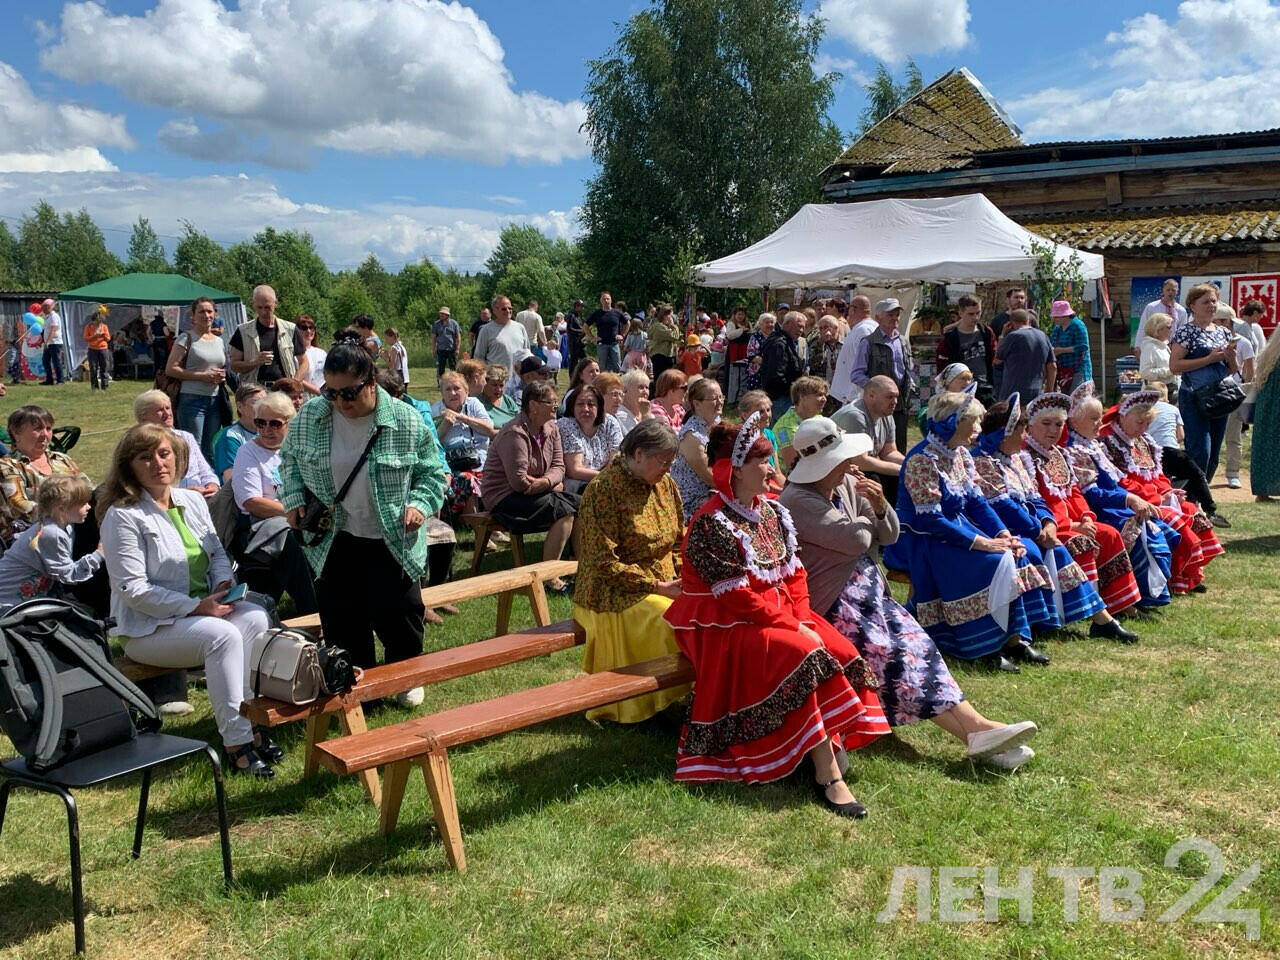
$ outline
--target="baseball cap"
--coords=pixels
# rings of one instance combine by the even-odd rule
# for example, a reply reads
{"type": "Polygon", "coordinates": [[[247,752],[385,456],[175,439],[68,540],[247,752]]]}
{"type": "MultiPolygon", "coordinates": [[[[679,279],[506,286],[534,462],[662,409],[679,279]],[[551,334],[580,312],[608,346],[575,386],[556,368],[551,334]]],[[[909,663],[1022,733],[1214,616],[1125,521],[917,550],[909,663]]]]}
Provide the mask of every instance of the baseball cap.
{"type": "Polygon", "coordinates": [[[522,360],[519,367],[519,375],[523,375],[531,373],[537,373],[543,375],[550,375],[550,368],[540,359],[536,356],[531,355],[522,360]]]}
{"type": "Polygon", "coordinates": [[[880,314],[902,309],[899,301],[895,298],[886,298],[876,303],[873,313],[880,314]]]}

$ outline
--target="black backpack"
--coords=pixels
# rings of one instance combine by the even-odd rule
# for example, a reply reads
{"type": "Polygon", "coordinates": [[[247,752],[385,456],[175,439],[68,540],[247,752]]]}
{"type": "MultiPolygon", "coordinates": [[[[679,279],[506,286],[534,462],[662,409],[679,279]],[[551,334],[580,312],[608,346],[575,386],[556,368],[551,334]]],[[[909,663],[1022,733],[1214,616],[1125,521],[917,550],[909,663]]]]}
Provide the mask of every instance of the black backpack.
{"type": "Polygon", "coordinates": [[[44,771],[66,762],[133,739],[139,728],[157,730],[161,724],[154,703],[112,665],[104,625],[69,602],[55,599],[37,599],[18,604],[0,615],[0,727],[34,771],[44,771]]]}

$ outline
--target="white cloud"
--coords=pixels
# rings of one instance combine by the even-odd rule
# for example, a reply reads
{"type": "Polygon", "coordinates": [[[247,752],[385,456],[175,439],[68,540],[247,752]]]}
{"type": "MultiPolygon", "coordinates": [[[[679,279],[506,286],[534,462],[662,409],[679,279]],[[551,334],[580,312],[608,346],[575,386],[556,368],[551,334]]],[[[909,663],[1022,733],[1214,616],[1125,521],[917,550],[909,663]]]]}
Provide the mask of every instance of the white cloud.
{"type": "Polygon", "coordinates": [[[972,39],[967,29],[971,15],[967,0],[822,0],[818,12],[828,23],[828,33],[889,64],[898,64],[909,56],[962,48],[972,39]]]}
{"type": "Polygon", "coordinates": [[[296,166],[300,148],[325,147],[367,154],[437,155],[491,163],[508,161],[552,163],[587,155],[586,138],[578,131],[586,113],[581,101],[560,102],[535,92],[515,90],[502,46],[487,25],[471,8],[438,0],[243,0],[232,10],[217,0],[163,0],[142,16],[112,15],[98,2],[70,3],[63,9],[57,43],[41,53],[42,66],[71,80],[114,85],[137,101],[179,112],[184,118],[209,117],[235,132],[204,134],[194,119],[175,119],[165,142],[170,149],[204,158],[237,147],[236,157],[296,166]]]}
{"type": "Polygon", "coordinates": [[[842,75],[841,84],[852,83],[862,85],[868,83],[871,76],[861,69],[857,60],[852,58],[846,58],[834,56],[825,51],[820,51],[814,59],[813,68],[815,75],[820,77],[833,71],[842,75]]]}
{"type": "Polygon", "coordinates": [[[1280,42],[1280,5],[1261,0],[1184,0],[1172,22],[1150,11],[1125,21],[1119,30],[1108,33],[1106,42],[1112,49],[1103,62],[1113,67],[1111,73],[1095,74],[1088,86],[1051,88],[1004,103],[1030,140],[1060,138],[1147,137],[1249,130],[1280,126],[1280,85],[1268,55],[1280,42]]]}
{"type": "Polygon", "coordinates": [[[532,224],[550,236],[572,239],[578,230],[577,210],[517,214],[507,211],[444,207],[400,202],[376,203],[353,208],[333,207],[287,196],[269,179],[247,175],[170,178],[158,174],[118,172],[74,174],[17,173],[0,176],[0,213],[19,217],[44,198],[60,211],[87,208],[114,248],[124,250],[130,228],[140,215],[148,218],[160,235],[180,236],[182,220],[191,220],[199,230],[220,241],[244,240],[266,227],[310,232],[322,257],[333,268],[357,266],[371,251],[392,269],[427,256],[438,264],[473,271],[479,269],[497,244],[501,228],[511,222],[532,224]]]}
{"type": "Polygon", "coordinates": [[[521,206],[525,203],[522,198],[505,195],[491,195],[484,198],[491,203],[514,207],[521,206]]]}
{"type": "Polygon", "coordinates": [[[114,166],[97,148],[101,146],[131,148],[135,143],[126,131],[124,116],[109,114],[75,104],[53,102],[39,98],[32,90],[21,73],[8,63],[0,62],[0,149],[0,171],[49,172],[114,170],[114,166]]]}

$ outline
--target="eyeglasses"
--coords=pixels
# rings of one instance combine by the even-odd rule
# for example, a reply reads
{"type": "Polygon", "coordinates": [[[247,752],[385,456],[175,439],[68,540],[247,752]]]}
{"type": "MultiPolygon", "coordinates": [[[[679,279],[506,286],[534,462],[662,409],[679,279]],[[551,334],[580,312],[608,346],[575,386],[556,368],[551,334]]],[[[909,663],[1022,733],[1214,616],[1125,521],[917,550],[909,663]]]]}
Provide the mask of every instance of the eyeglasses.
{"type": "Polygon", "coordinates": [[[262,418],[255,418],[253,422],[256,428],[261,430],[269,427],[273,429],[282,429],[286,426],[288,421],[272,419],[270,420],[262,418]]]}
{"type": "Polygon", "coordinates": [[[327,385],[321,388],[321,395],[332,403],[336,399],[340,399],[346,402],[354,402],[360,394],[373,380],[369,379],[357,385],[341,388],[332,388],[327,385]]]}
{"type": "Polygon", "coordinates": [[[317,328],[313,325],[309,324],[296,324],[297,329],[309,331],[313,331],[317,328]]]}

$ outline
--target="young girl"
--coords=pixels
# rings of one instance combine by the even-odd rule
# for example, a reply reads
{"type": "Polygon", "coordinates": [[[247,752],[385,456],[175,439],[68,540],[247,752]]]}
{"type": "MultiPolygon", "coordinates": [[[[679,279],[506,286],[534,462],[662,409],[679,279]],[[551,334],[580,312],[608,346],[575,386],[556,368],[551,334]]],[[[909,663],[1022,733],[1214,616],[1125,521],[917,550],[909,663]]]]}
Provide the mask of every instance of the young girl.
{"type": "Polygon", "coordinates": [[[384,364],[390,369],[399,374],[407,390],[410,381],[407,351],[396,328],[388,327],[384,332],[387,342],[384,352],[384,364]]]}
{"type": "Polygon", "coordinates": [[[555,345],[559,342],[554,338],[552,330],[548,327],[545,361],[550,372],[550,378],[553,383],[558,383],[558,374],[563,364],[563,352],[555,345]]]}
{"type": "Polygon", "coordinates": [[[36,494],[40,521],[20,534],[0,559],[0,609],[34,598],[61,595],[61,586],[86,582],[101,567],[104,558],[100,548],[76,561],[72,559],[72,541],[71,525],[83,522],[88,513],[92,486],[86,477],[76,474],[53,475],[42,481],[36,494]]]}
{"type": "Polygon", "coordinates": [[[635,369],[648,370],[647,345],[647,337],[643,330],[642,320],[632,319],[629,326],[629,331],[623,343],[624,358],[622,366],[623,372],[635,369]]]}
{"type": "Polygon", "coordinates": [[[686,339],[686,344],[680,358],[680,369],[688,376],[701,375],[704,368],[704,358],[709,358],[709,353],[702,344],[698,334],[690,332],[686,339]]]}

